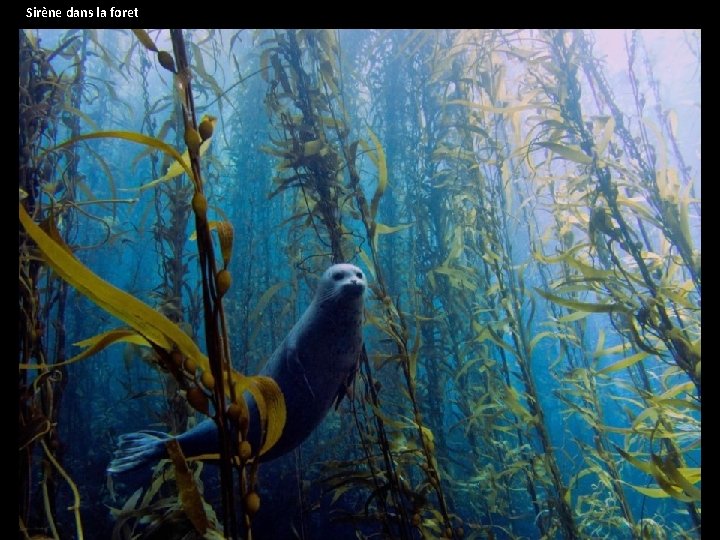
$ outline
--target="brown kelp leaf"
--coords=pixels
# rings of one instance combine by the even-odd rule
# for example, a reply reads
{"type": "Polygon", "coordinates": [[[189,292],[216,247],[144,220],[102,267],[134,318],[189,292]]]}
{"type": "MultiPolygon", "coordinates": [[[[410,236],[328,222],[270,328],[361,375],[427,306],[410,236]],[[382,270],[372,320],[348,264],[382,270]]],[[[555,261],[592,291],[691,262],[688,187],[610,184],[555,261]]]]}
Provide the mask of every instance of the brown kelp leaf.
{"type": "Polygon", "coordinates": [[[208,528],[209,524],[203,505],[203,499],[198,489],[192,474],[189,469],[179,444],[176,439],[172,438],[165,443],[168,454],[173,464],[175,471],[175,477],[183,509],[186,515],[195,528],[200,534],[204,534],[208,528]]]}
{"type": "Polygon", "coordinates": [[[158,50],[154,42],[153,41],[144,29],[131,29],[140,42],[150,51],[157,52],[158,50]]]}
{"type": "Polygon", "coordinates": [[[231,258],[234,236],[234,229],[232,225],[229,221],[222,221],[217,223],[216,227],[216,231],[218,235],[219,242],[224,265],[225,269],[228,266],[231,258]]]}

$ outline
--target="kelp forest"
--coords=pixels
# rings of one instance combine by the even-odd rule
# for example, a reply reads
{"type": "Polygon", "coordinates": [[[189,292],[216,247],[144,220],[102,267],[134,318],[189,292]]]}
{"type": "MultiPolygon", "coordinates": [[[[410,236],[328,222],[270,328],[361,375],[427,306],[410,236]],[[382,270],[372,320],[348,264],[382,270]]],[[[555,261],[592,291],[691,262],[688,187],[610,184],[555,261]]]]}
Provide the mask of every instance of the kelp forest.
{"type": "Polygon", "coordinates": [[[701,537],[700,31],[460,30],[19,30],[18,537],[22,539],[460,539],[697,539],[701,537]],[[352,380],[322,422],[299,447],[275,460],[263,457],[300,416],[288,410],[280,384],[260,370],[313,300],[320,277],[331,265],[345,261],[361,268],[365,276],[363,344],[352,380]],[[120,442],[131,443],[137,431],[165,442],[162,458],[129,474],[107,471],[120,442]],[[175,437],[209,418],[215,423],[217,453],[187,456],[175,437]],[[261,430],[261,444],[252,443],[250,429],[261,430]]]}

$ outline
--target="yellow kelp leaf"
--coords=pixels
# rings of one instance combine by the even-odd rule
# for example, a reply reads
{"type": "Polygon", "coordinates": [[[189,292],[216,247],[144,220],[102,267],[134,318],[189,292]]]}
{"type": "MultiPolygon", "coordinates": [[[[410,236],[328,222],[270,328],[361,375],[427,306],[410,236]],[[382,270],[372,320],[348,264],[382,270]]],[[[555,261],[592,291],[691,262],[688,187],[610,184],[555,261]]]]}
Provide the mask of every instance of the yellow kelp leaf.
{"type": "Polygon", "coordinates": [[[640,413],[634,420],[631,426],[633,430],[637,430],[638,426],[641,426],[643,422],[647,419],[651,425],[657,421],[658,411],[657,407],[648,407],[640,413]]]}
{"type": "Polygon", "coordinates": [[[530,425],[534,424],[536,421],[536,417],[532,415],[529,411],[520,401],[520,397],[516,389],[511,386],[505,386],[505,403],[508,407],[518,418],[523,424],[530,425]]]}
{"type": "MultiPolygon", "coordinates": [[[[220,229],[224,227],[227,222],[225,221],[210,220],[208,223],[208,229],[211,231],[220,229]]],[[[189,240],[193,241],[197,240],[197,231],[193,231],[189,236],[189,240]]],[[[218,233],[219,237],[220,235],[219,231],[218,233]]]]}
{"type": "Polygon", "coordinates": [[[626,308],[620,304],[598,304],[569,300],[541,290],[537,288],[534,288],[536,292],[546,299],[552,302],[568,308],[592,313],[628,312],[626,308]]]}
{"type": "Polygon", "coordinates": [[[640,470],[650,475],[654,474],[653,473],[653,467],[651,463],[643,461],[637,458],[626,452],[617,446],[613,445],[618,453],[627,461],[640,470]]]}
{"type": "Polygon", "coordinates": [[[327,154],[329,151],[326,144],[322,140],[318,139],[313,139],[315,140],[308,141],[303,144],[303,150],[302,152],[305,157],[309,157],[318,154],[320,154],[321,157],[327,154]]]}
{"type": "Polygon", "coordinates": [[[265,433],[264,441],[258,455],[262,455],[274,446],[281,436],[286,420],[287,413],[283,394],[276,382],[271,377],[261,376],[246,377],[234,371],[232,375],[235,386],[236,396],[241,396],[246,389],[254,397],[260,416],[261,432],[265,433]]]}
{"type": "Polygon", "coordinates": [[[701,411],[701,407],[696,403],[687,400],[676,398],[678,399],[665,399],[651,398],[648,400],[656,406],[661,407],[667,407],[675,409],[680,409],[687,408],[695,410],[699,412],[701,411]]]}
{"type": "Polygon", "coordinates": [[[567,323],[576,321],[585,318],[591,314],[586,311],[576,311],[568,314],[558,319],[558,322],[567,323]]]}
{"type": "Polygon", "coordinates": [[[557,335],[557,333],[552,331],[542,331],[533,337],[529,344],[529,350],[532,352],[538,342],[544,338],[555,338],[557,335]]]}
{"type": "MultiPolygon", "coordinates": [[[[78,141],[99,138],[117,138],[152,147],[165,153],[180,163],[181,170],[178,174],[184,170],[190,178],[193,178],[192,172],[188,164],[187,158],[183,158],[176,149],[159,139],[147,136],[140,133],[125,131],[99,131],[74,137],[53,148],[53,150],[60,149],[73,144],[78,141]]],[[[149,186],[141,186],[141,189],[145,189],[149,186]]]]}
{"type": "Polygon", "coordinates": [[[638,486],[633,485],[628,483],[627,485],[642,494],[652,498],[667,498],[672,496],[660,488],[649,488],[638,486]]]}
{"type": "Polygon", "coordinates": [[[597,373],[602,374],[606,374],[620,370],[631,366],[641,361],[648,356],[648,352],[641,351],[615,363],[602,369],[597,373]]]}
{"type": "Polygon", "coordinates": [[[388,226],[378,222],[376,223],[375,231],[377,235],[390,234],[406,229],[412,226],[412,223],[405,224],[401,224],[396,226],[388,226]]]}
{"type": "Polygon", "coordinates": [[[564,500],[569,507],[571,504],[571,496],[572,490],[578,481],[582,478],[587,475],[597,473],[593,468],[587,468],[582,470],[572,477],[568,484],[564,497],[564,500]]]}
{"type": "Polygon", "coordinates": [[[67,101],[63,106],[63,111],[65,111],[75,115],[82,119],[93,129],[98,130],[99,128],[97,124],[93,120],[91,117],[82,111],[76,108],[71,106],[67,101]]]}
{"type": "Polygon", "coordinates": [[[379,140],[372,130],[368,126],[368,133],[374,145],[375,145],[376,157],[375,163],[378,169],[378,181],[376,190],[371,200],[370,217],[373,221],[377,213],[379,202],[386,189],[388,177],[385,153],[383,148],[379,140]]]}
{"type": "Polygon", "coordinates": [[[605,150],[614,132],[615,126],[615,121],[614,117],[610,116],[605,124],[602,135],[600,139],[596,145],[596,151],[599,157],[601,156],[605,150]]]}
{"type": "Polygon", "coordinates": [[[659,227],[660,227],[660,224],[653,214],[645,198],[641,197],[626,197],[618,193],[616,200],[619,206],[626,206],[649,222],[659,227]]]}
{"type": "Polygon", "coordinates": [[[133,330],[127,329],[114,329],[73,344],[87,349],[66,361],[50,365],[30,364],[19,364],[20,369],[39,369],[47,367],[56,368],[62,366],[68,365],[88,357],[102,350],[113,343],[122,342],[131,343],[142,346],[150,346],[150,343],[143,337],[133,330]]]}
{"type": "Polygon", "coordinates": [[[694,501],[701,501],[701,491],[692,484],[680,471],[675,465],[669,456],[664,459],[655,454],[651,454],[651,459],[656,468],[654,475],[659,486],[667,491],[675,498],[681,498],[677,495],[688,497],[694,501]],[[682,492],[678,494],[678,489],[682,492]]]}
{"type": "MultiPolygon", "coordinates": [[[[496,114],[510,114],[531,108],[541,108],[541,106],[537,104],[523,104],[506,107],[496,107],[473,102],[466,100],[451,100],[446,102],[447,105],[461,105],[469,108],[478,109],[486,112],[490,112],[496,114]]],[[[533,97],[529,95],[527,98],[522,100],[525,102],[529,101],[529,97],[533,97]]]]}
{"type": "Polygon", "coordinates": [[[693,484],[697,483],[701,481],[701,468],[679,467],[677,470],[690,482],[693,484]]]}
{"type": "Polygon", "coordinates": [[[158,52],[156,45],[144,29],[131,29],[140,42],[148,49],[154,52],[158,52]]]}
{"type": "Polygon", "coordinates": [[[175,472],[175,477],[183,509],[186,515],[194,527],[200,534],[204,534],[208,528],[209,524],[203,505],[203,499],[199,491],[192,474],[189,469],[179,444],[175,438],[170,438],[165,444],[169,456],[173,464],[175,472]]]}
{"type": "MultiPolygon", "coordinates": [[[[152,181],[142,185],[135,189],[142,191],[156,186],[161,183],[166,182],[178,176],[184,172],[187,173],[190,178],[194,178],[190,170],[190,165],[189,152],[186,150],[181,156],[174,158],[176,159],[168,168],[166,174],[152,181]]],[[[209,147],[212,138],[208,138],[200,144],[198,155],[203,156],[209,147]]]]}
{"type": "Polygon", "coordinates": [[[40,227],[46,234],[69,254],[74,258],[74,254],[72,253],[72,249],[67,245],[62,236],[58,230],[54,220],[52,216],[48,216],[40,225],[40,227]]]}
{"type": "Polygon", "coordinates": [[[255,308],[250,315],[249,320],[257,320],[260,316],[273,296],[283,287],[286,285],[286,282],[281,282],[274,285],[267,290],[260,298],[255,308]]]}
{"type": "Polygon", "coordinates": [[[228,266],[231,258],[234,238],[234,229],[232,225],[229,221],[222,221],[217,223],[215,228],[217,233],[220,246],[221,253],[225,269],[228,266]]]}
{"type": "Polygon", "coordinates": [[[622,353],[626,351],[630,346],[630,342],[625,342],[623,343],[600,350],[598,348],[593,354],[593,358],[600,358],[609,355],[622,353]]]}
{"type": "Polygon", "coordinates": [[[681,235],[686,245],[690,252],[692,252],[693,246],[692,237],[690,232],[689,217],[690,189],[693,184],[689,182],[680,188],[678,196],[678,217],[681,235]]]}
{"type": "Polygon", "coordinates": [[[203,370],[209,370],[208,359],[201,352],[191,338],[169,319],[131,295],[106,282],[68,253],[34,223],[20,203],[19,208],[19,219],[26,231],[37,245],[48,265],[64,280],[76,289],[79,293],[88,298],[106,311],[124,322],[148,341],[169,352],[175,347],[185,356],[194,359],[203,370]]]}
{"type": "Polygon", "coordinates": [[[592,163],[592,158],[583,153],[581,149],[577,147],[571,147],[551,142],[541,142],[536,145],[541,147],[546,148],[559,155],[569,160],[583,164],[588,164],[592,163]]]}
{"type": "Polygon", "coordinates": [[[655,398],[659,400],[669,399],[674,397],[683,392],[690,393],[694,391],[695,387],[694,383],[690,382],[684,382],[676,385],[655,398]]]}

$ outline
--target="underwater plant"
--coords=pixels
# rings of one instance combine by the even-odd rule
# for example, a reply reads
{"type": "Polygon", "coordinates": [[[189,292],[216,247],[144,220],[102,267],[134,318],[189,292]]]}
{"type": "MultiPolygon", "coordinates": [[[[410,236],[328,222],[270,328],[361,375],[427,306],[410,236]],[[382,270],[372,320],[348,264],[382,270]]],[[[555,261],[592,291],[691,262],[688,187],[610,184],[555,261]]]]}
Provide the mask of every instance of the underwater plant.
{"type": "Polygon", "coordinates": [[[384,537],[391,538],[699,538],[701,534],[701,304],[699,156],[695,156],[699,32],[670,34],[689,54],[688,106],[668,94],[667,55],[658,55],[651,31],[613,33],[620,48],[610,55],[603,32],[574,30],[280,30],[20,31],[20,248],[19,271],[20,522],[22,538],[103,535],[118,538],[384,537]],[[332,415],[293,453],[259,467],[257,455],[278,439],[286,414],[273,384],[253,376],[298,319],[321,270],[335,262],[352,262],[368,277],[363,348],[355,378],[332,415]],[[140,427],[180,433],[207,416],[215,417],[222,442],[220,454],[189,460],[172,446],[140,486],[103,474],[118,435],[140,427]],[[244,391],[266,403],[267,437],[264,447],[240,450],[247,432],[244,391]]]}

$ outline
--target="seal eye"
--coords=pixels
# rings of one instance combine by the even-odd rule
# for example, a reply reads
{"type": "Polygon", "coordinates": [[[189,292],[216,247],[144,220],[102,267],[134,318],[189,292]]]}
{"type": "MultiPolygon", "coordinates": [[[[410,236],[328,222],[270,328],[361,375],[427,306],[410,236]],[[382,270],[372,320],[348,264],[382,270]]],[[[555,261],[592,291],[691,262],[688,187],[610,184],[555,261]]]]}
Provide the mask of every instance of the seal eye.
{"type": "Polygon", "coordinates": [[[357,278],[362,279],[363,277],[363,276],[362,272],[357,272],[356,275],[357,278]]]}
{"type": "Polygon", "coordinates": [[[343,272],[335,272],[332,277],[335,281],[339,281],[343,279],[344,275],[343,272]]]}

